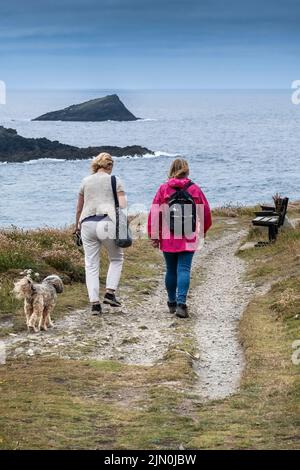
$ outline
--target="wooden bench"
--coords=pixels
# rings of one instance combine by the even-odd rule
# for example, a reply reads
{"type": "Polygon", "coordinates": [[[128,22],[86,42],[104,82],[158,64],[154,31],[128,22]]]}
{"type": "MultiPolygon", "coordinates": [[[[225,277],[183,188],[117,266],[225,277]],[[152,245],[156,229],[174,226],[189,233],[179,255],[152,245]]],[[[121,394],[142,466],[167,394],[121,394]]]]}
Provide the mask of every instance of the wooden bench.
{"type": "Polygon", "coordinates": [[[258,212],[255,212],[256,217],[252,221],[253,226],[261,226],[268,227],[269,242],[258,242],[255,246],[263,246],[276,240],[279,228],[283,225],[285,218],[289,199],[286,197],[279,200],[279,204],[278,202],[277,208],[272,206],[261,206],[262,211],[258,212]]]}

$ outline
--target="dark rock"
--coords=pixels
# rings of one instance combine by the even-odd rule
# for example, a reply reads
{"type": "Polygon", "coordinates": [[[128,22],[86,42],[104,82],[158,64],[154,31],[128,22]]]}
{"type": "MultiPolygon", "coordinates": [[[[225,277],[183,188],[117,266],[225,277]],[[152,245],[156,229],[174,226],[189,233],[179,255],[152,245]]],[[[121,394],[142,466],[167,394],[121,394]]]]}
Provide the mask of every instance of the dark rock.
{"type": "Polygon", "coordinates": [[[109,146],[105,146],[82,148],[77,147],[60,143],[57,141],[52,141],[45,138],[26,138],[19,135],[15,129],[7,129],[0,125],[0,162],[21,162],[43,158],[51,158],[71,160],[92,158],[101,152],[107,152],[116,157],[127,156],[142,156],[148,153],[153,154],[151,150],[137,145],[124,147],[109,146]]]}
{"type": "Polygon", "coordinates": [[[79,104],[70,106],[64,109],[47,113],[34,119],[34,121],[90,121],[94,122],[111,120],[114,121],[134,121],[138,119],[130,112],[120,100],[118,96],[115,94],[113,95],[109,95],[101,98],[95,99],[79,104]]]}

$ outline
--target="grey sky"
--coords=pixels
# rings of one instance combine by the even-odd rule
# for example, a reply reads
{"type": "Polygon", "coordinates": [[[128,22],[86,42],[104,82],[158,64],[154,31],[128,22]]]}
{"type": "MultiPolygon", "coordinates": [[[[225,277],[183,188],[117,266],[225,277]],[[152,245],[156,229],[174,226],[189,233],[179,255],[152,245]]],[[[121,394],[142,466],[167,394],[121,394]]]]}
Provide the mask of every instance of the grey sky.
{"type": "Polygon", "coordinates": [[[227,0],[97,0],[46,0],[6,1],[0,0],[1,11],[0,26],[0,79],[5,80],[10,87],[89,88],[288,88],[292,80],[300,78],[300,2],[295,0],[267,0],[263,1],[227,0]]]}

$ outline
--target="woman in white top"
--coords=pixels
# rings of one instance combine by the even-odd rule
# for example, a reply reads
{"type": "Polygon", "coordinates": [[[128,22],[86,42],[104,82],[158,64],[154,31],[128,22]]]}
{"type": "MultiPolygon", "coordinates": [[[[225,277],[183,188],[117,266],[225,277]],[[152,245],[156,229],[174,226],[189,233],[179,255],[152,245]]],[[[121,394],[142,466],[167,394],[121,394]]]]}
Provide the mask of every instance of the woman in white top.
{"type": "MultiPolygon", "coordinates": [[[[123,262],[123,250],[117,246],[115,240],[116,236],[115,219],[115,203],[111,183],[111,175],[114,163],[110,154],[106,153],[100,153],[92,162],[92,175],[84,178],[81,184],[78,200],[76,218],[76,230],[81,232],[82,241],[85,254],[85,261],[86,281],[88,293],[92,308],[92,313],[96,315],[101,313],[101,307],[99,295],[99,275],[100,251],[102,244],[106,249],[109,256],[110,263],[107,275],[106,284],[106,292],[104,298],[104,303],[117,307],[121,305],[115,296],[115,292],[118,286],[121,274],[123,262]]],[[[120,208],[126,208],[126,197],[123,185],[120,179],[116,176],[117,186],[117,192],[120,208]]]]}

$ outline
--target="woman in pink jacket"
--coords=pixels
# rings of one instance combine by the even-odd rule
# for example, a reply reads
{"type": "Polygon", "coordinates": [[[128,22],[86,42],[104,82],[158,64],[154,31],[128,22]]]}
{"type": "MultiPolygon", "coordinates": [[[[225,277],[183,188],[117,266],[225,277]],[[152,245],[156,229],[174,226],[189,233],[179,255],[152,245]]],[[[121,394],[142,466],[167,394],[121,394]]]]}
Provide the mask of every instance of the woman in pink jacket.
{"type": "Polygon", "coordinates": [[[175,159],[171,165],[168,181],[160,186],[154,198],[148,218],[148,234],[152,241],[152,244],[163,252],[166,264],[166,271],[165,282],[168,295],[168,305],[170,313],[174,313],[181,318],[189,317],[186,303],[186,299],[190,283],[190,277],[193,255],[199,247],[212,223],[209,205],[205,196],[200,187],[189,179],[189,167],[187,161],[183,159],[175,159]]]}

